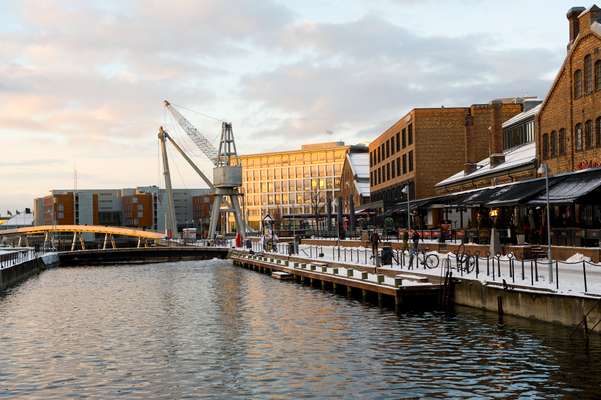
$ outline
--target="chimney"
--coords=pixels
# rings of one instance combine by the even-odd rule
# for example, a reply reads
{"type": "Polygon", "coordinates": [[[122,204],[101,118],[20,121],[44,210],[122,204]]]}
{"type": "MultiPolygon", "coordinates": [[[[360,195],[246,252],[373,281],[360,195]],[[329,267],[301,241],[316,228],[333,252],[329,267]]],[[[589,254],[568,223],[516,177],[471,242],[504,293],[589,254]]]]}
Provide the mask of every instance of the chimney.
{"type": "Polygon", "coordinates": [[[568,51],[580,32],[580,27],[579,16],[582,12],[586,10],[584,7],[572,7],[567,14],[567,18],[569,22],[569,42],[567,47],[568,51]]]}
{"type": "Polygon", "coordinates": [[[475,141],[474,133],[473,120],[473,116],[471,112],[471,108],[467,108],[465,114],[465,157],[464,172],[466,175],[472,172],[476,169],[476,164],[478,160],[476,160],[476,150],[474,145],[475,141]]]}
{"type": "Polygon", "coordinates": [[[492,108],[490,124],[489,154],[497,154],[503,152],[502,133],[502,128],[503,118],[502,113],[503,105],[501,101],[497,100],[493,100],[491,103],[491,108],[492,108]]]}
{"type": "Polygon", "coordinates": [[[505,156],[503,152],[503,136],[502,132],[503,114],[502,112],[503,108],[503,103],[499,100],[492,100],[491,105],[492,110],[491,114],[490,127],[489,156],[490,167],[493,168],[502,163],[505,162],[505,156]]]}

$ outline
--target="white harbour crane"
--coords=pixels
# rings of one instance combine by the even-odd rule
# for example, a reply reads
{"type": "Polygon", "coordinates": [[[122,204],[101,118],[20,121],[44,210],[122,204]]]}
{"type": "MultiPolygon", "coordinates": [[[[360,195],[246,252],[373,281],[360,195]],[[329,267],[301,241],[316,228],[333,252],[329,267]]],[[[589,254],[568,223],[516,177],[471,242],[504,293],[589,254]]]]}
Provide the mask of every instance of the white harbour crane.
{"type": "Polygon", "coordinates": [[[236,230],[244,240],[246,233],[246,227],[239,200],[242,183],[242,170],[240,165],[234,165],[237,155],[236,147],[231,122],[222,122],[221,138],[218,149],[188,121],[185,117],[165,99],[164,105],[194,143],[213,164],[213,182],[206,176],[166,131],[161,127],[158,135],[160,143],[163,162],[163,171],[168,199],[166,218],[166,230],[177,236],[177,226],[166,146],[166,141],[170,142],[174,147],[199,175],[211,190],[213,198],[209,228],[209,239],[215,238],[217,226],[221,213],[230,211],[234,213],[236,230]],[[222,211],[221,205],[229,203],[230,207],[222,211]]]}

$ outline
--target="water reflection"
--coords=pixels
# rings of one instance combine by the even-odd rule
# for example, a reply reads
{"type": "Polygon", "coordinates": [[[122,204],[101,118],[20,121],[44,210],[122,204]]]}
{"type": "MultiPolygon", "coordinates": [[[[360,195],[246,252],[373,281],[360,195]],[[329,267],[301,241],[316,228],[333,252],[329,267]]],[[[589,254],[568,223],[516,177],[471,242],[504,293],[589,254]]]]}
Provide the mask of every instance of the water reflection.
{"type": "Polygon", "coordinates": [[[474,397],[593,397],[600,393],[601,342],[594,336],[587,353],[582,338],[568,339],[570,330],[519,319],[506,318],[506,324],[499,324],[494,315],[463,308],[453,315],[435,312],[409,313],[397,316],[392,312],[300,285],[273,280],[264,275],[232,267],[228,261],[213,261],[131,266],[75,268],[50,270],[0,296],[0,394],[6,397],[63,398],[69,396],[99,398],[246,398],[250,397],[301,398],[343,397],[348,398],[474,397]]]}

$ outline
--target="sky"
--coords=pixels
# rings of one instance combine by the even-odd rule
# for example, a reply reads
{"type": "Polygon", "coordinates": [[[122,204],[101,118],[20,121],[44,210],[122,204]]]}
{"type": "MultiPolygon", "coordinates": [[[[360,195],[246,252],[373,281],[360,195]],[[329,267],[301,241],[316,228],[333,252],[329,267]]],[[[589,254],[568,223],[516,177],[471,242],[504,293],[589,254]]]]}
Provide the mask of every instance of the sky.
{"type": "MultiPolygon", "coordinates": [[[[414,107],[467,106],[498,98],[530,95],[544,97],[565,57],[568,34],[566,11],[573,6],[592,6],[557,0],[447,0],[309,0],[295,1],[273,0],[0,0],[0,214],[32,206],[34,198],[46,195],[52,189],[120,188],[162,184],[157,133],[163,125],[205,171],[210,171],[210,164],[162,106],[166,98],[213,142],[218,142],[221,120],[232,122],[239,154],[298,148],[301,144],[340,140],[350,144],[369,142],[414,107]]],[[[204,187],[201,181],[179,155],[169,151],[174,187],[189,188],[204,187]]]]}

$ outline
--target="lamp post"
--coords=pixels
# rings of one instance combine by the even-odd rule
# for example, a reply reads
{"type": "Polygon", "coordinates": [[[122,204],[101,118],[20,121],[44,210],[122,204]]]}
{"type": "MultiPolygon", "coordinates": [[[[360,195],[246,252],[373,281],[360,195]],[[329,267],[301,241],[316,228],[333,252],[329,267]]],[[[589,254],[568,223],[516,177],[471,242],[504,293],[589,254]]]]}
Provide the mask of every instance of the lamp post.
{"type": "Polygon", "coordinates": [[[551,237],[550,214],[549,186],[548,165],[543,163],[539,166],[538,173],[545,175],[546,199],[546,208],[547,230],[547,254],[548,262],[549,282],[553,283],[554,279],[553,278],[552,255],[551,248],[551,237]]]}
{"type": "Polygon", "coordinates": [[[402,190],[403,193],[406,194],[407,202],[407,216],[408,220],[407,225],[408,235],[411,228],[411,219],[410,202],[410,198],[409,184],[407,184],[402,190]]]}

